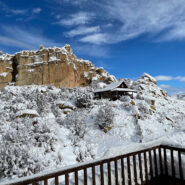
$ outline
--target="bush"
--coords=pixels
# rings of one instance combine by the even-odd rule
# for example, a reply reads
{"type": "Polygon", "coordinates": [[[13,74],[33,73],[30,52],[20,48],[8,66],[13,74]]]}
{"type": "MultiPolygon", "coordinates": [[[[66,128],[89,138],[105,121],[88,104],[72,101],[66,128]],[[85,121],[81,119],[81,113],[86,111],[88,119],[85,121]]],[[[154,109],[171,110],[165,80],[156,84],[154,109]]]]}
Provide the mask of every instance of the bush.
{"type": "Polygon", "coordinates": [[[83,93],[79,94],[76,98],[76,103],[75,103],[78,108],[89,108],[92,104],[92,98],[91,94],[86,93],[83,93]]]}
{"type": "Polygon", "coordinates": [[[74,143],[76,139],[78,140],[84,138],[85,132],[86,132],[86,128],[85,117],[83,111],[75,111],[71,112],[71,113],[67,115],[66,120],[65,118],[64,123],[68,129],[70,129],[74,137],[74,143]]]}
{"type": "MultiPolygon", "coordinates": [[[[18,119],[13,122],[9,125],[5,124],[0,127],[0,131],[1,135],[0,140],[0,154],[1,158],[0,163],[0,178],[9,177],[13,178],[16,177],[20,177],[29,175],[37,173],[45,168],[50,165],[51,158],[48,159],[44,157],[47,153],[51,153],[55,151],[55,145],[57,141],[57,138],[54,130],[59,128],[57,127],[51,128],[55,125],[34,119],[25,118],[23,119],[18,119]]],[[[54,158],[56,159],[51,162],[54,163],[60,163],[59,159],[54,158]]]]}
{"type": "Polygon", "coordinates": [[[99,125],[100,128],[103,129],[105,130],[103,131],[108,131],[107,129],[111,128],[113,127],[113,123],[114,115],[112,108],[109,104],[105,104],[104,106],[100,107],[96,120],[96,124],[99,125]]]}

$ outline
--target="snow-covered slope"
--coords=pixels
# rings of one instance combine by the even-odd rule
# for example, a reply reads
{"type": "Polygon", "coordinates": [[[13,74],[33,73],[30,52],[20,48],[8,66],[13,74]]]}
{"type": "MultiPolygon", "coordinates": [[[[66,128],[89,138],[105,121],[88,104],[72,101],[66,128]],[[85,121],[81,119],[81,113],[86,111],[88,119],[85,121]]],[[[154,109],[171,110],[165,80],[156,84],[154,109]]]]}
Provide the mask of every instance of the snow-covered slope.
{"type": "MultiPolygon", "coordinates": [[[[24,86],[20,87],[8,86],[0,91],[0,154],[1,158],[0,163],[0,175],[2,181],[8,178],[15,178],[32,174],[45,170],[51,169],[97,158],[107,155],[107,151],[111,151],[112,147],[121,147],[136,143],[143,143],[161,138],[178,144],[185,147],[185,135],[184,131],[185,125],[185,102],[168,96],[167,93],[157,86],[156,80],[147,74],[143,74],[137,81],[125,80],[129,83],[129,87],[138,91],[132,100],[129,96],[121,97],[118,101],[100,100],[93,100],[93,87],[68,89],[64,88],[59,89],[51,86],[24,86]]],[[[98,86],[103,88],[105,83],[98,86]]]]}
{"type": "Polygon", "coordinates": [[[175,95],[171,95],[171,96],[180,100],[185,100],[185,94],[173,94],[175,95]]]}

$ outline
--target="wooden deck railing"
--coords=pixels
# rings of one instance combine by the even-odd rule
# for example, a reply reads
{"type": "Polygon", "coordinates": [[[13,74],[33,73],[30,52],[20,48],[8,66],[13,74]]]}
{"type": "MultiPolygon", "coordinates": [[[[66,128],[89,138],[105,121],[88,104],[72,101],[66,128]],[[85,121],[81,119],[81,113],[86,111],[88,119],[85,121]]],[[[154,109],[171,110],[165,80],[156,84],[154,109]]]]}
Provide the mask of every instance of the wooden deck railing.
{"type": "MultiPolygon", "coordinates": [[[[162,176],[166,176],[176,178],[184,182],[183,171],[183,161],[182,157],[185,153],[185,149],[179,148],[163,145],[152,147],[138,151],[114,157],[95,161],[73,167],[65,168],[61,170],[56,170],[52,172],[39,175],[35,175],[17,180],[18,181],[10,181],[6,183],[2,183],[2,185],[28,185],[26,184],[39,185],[37,184],[46,185],[52,184],[59,185],[63,184],[67,185],[72,184],[79,185],[83,184],[84,185],[90,184],[95,185],[102,185],[106,184],[111,185],[130,185],[145,184],[149,184],[154,178],[162,176]]],[[[161,184],[157,180],[154,184],[161,184]]]]}

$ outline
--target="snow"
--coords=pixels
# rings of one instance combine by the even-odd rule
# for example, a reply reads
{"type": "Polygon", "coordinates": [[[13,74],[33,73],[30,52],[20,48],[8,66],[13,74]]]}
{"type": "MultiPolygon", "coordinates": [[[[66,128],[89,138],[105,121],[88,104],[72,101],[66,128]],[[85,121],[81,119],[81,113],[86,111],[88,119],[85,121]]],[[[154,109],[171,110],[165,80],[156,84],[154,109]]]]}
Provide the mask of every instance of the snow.
{"type": "Polygon", "coordinates": [[[106,85],[108,86],[104,88],[99,90],[93,91],[96,92],[101,92],[113,90],[119,86],[120,86],[123,81],[122,79],[121,81],[119,81],[109,84],[111,85],[106,85]]]}
{"type": "Polygon", "coordinates": [[[5,77],[9,74],[6,72],[2,72],[4,73],[0,73],[0,77],[5,77]]]}
{"type": "Polygon", "coordinates": [[[87,78],[89,77],[89,73],[88,72],[84,72],[84,77],[87,78]]]}
{"type": "Polygon", "coordinates": [[[30,115],[39,116],[39,115],[36,110],[26,109],[25,110],[21,110],[16,113],[16,117],[22,116],[25,115],[30,115]]]}
{"type": "Polygon", "coordinates": [[[58,61],[59,61],[61,60],[56,57],[56,56],[53,56],[49,57],[49,62],[58,61]]]}
{"type": "Polygon", "coordinates": [[[6,61],[7,62],[11,62],[12,56],[12,55],[6,53],[2,53],[1,55],[0,53],[0,60],[6,61]]]}
{"type": "MultiPolygon", "coordinates": [[[[50,170],[68,168],[68,165],[77,165],[78,162],[85,162],[122,154],[128,152],[146,147],[162,142],[176,145],[181,147],[185,147],[185,106],[184,101],[167,95],[166,92],[156,85],[154,79],[145,74],[141,76],[138,80],[130,82],[130,88],[137,92],[132,100],[129,96],[123,96],[120,100],[110,101],[108,99],[94,100],[92,97],[94,90],[92,87],[82,88],[56,88],[52,86],[38,86],[34,85],[18,87],[19,86],[8,86],[0,91],[0,155],[4,157],[0,162],[1,174],[1,181],[12,178],[17,178],[34,174],[45,174],[50,170]],[[103,124],[104,119],[99,119],[100,111],[106,107],[112,111],[111,119],[107,113],[107,120],[113,120],[112,127],[107,131],[107,124],[103,124]],[[59,104],[65,105],[66,109],[73,107],[70,111],[65,111],[59,107],[59,104]],[[36,117],[29,116],[23,117],[18,117],[25,114],[33,114],[38,116],[36,117]],[[22,161],[25,166],[20,166],[22,161]],[[100,128],[100,124],[104,126],[104,128],[100,128]]],[[[104,87],[104,83],[100,82],[97,86],[104,87]]]]}
{"type": "Polygon", "coordinates": [[[34,69],[28,69],[30,70],[26,70],[29,72],[34,72],[34,69]]]}
{"type": "Polygon", "coordinates": [[[110,91],[118,91],[131,92],[137,92],[137,91],[132,89],[126,88],[116,88],[110,91]]]}

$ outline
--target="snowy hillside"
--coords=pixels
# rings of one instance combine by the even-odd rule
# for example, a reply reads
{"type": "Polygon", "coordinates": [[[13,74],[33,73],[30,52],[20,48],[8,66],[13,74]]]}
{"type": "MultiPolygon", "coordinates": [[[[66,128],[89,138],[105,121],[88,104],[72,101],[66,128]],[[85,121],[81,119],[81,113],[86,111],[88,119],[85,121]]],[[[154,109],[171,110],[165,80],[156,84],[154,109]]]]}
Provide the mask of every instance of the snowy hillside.
{"type": "Polygon", "coordinates": [[[171,96],[180,100],[185,100],[185,94],[174,94],[176,95],[173,95],[171,96]]]}
{"type": "Polygon", "coordinates": [[[6,178],[15,178],[37,173],[44,170],[51,169],[97,158],[102,157],[113,147],[120,147],[136,143],[142,143],[162,138],[172,141],[185,146],[185,135],[184,131],[185,127],[185,102],[168,96],[167,93],[157,86],[156,80],[147,74],[143,74],[137,81],[124,80],[129,83],[129,87],[138,91],[137,95],[132,99],[128,96],[121,97],[120,100],[113,101],[105,100],[93,100],[93,87],[102,87],[106,84],[95,84],[86,88],[75,88],[71,89],[63,88],[59,89],[51,86],[24,86],[20,87],[8,86],[0,91],[0,154],[1,158],[0,163],[0,176],[2,181],[6,178]]]}

